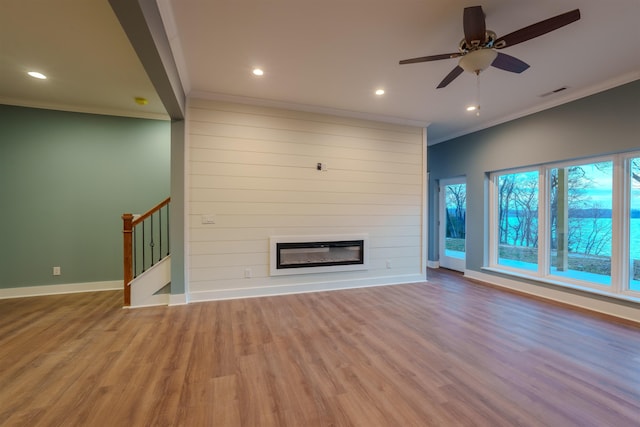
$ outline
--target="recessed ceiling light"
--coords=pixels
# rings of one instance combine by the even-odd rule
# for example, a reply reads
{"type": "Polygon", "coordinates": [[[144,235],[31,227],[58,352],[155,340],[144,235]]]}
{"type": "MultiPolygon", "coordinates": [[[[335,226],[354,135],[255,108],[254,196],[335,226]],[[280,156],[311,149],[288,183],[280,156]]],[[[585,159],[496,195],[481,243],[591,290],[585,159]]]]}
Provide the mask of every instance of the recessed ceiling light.
{"type": "Polygon", "coordinates": [[[472,105],[473,106],[470,106],[466,107],[466,111],[470,111],[468,112],[474,111],[478,108],[477,107],[472,105]]]}
{"type": "Polygon", "coordinates": [[[255,76],[262,76],[264,75],[264,71],[262,69],[258,68],[254,68],[252,72],[255,76]]]}
{"type": "Polygon", "coordinates": [[[41,79],[47,79],[47,77],[43,74],[38,72],[32,71],[28,72],[27,74],[30,76],[34,78],[41,79]]]}
{"type": "Polygon", "coordinates": [[[384,95],[385,91],[382,89],[377,89],[375,92],[375,94],[379,96],[384,95]]]}

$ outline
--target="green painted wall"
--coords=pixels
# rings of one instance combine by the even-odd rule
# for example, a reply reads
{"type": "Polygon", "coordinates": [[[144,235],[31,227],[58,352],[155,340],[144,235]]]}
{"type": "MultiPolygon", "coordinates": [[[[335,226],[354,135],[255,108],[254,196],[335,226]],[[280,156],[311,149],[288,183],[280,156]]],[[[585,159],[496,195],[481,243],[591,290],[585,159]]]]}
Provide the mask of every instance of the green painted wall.
{"type": "Polygon", "coordinates": [[[640,80],[613,89],[503,124],[431,146],[428,150],[428,169],[430,173],[429,194],[429,260],[437,260],[438,244],[438,232],[437,225],[438,201],[437,184],[440,179],[462,176],[467,177],[467,269],[479,271],[484,264],[487,236],[486,224],[488,211],[486,177],[493,171],[611,153],[640,150],[640,80]]]}
{"type": "Polygon", "coordinates": [[[65,112],[0,105],[0,288],[122,280],[122,212],[142,213],[170,195],[170,122],[65,112]],[[52,266],[61,266],[62,276],[52,276],[52,266]]]}

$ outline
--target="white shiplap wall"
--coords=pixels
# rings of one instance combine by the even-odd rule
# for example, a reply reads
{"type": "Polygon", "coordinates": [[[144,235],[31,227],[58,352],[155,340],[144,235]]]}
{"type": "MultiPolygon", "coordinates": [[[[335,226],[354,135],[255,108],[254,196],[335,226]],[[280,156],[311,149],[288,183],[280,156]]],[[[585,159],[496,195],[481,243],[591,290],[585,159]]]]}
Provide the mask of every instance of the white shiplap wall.
{"type": "Polygon", "coordinates": [[[194,301],[421,281],[425,279],[425,258],[424,238],[426,146],[421,128],[262,107],[195,99],[190,99],[187,114],[187,218],[188,300],[194,301]],[[269,237],[275,235],[331,235],[369,233],[369,270],[295,275],[274,277],[269,276],[269,237]],[[215,224],[202,224],[204,215],[215,217],[215,224]],[[317,171],[318,162],[326,164],[327,171],[317,171]]]}

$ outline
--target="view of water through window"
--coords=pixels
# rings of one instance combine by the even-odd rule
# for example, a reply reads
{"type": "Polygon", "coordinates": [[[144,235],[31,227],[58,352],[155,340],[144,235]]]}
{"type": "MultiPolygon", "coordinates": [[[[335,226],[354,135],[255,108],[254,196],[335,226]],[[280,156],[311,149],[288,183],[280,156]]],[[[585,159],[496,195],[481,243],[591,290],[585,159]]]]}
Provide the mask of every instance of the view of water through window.
{"type": "Polygon", "coordinates": [[[538,171],[529,171],[517,173],[501,175],[498,180],[498,240],[499,246],[498,263],[507,266],[536,271],[538,267],[538,198],[539,194],[538,187],[538,171]]]}
{"type": "MultiPolygon", "coordinates": [[[[606,287],[611,286],[612,262],[613,211],[613,189],[614,161],[608,160],[545,169],[541,181],[540,169],[500,174],[494,182],[496,186],[497,257],[496,264],[511,268],[537,272],[539,250],[547,260],[548,270],[542,274],[586,282],[606,287]],[[543,228],[538,225],[540,209],[544,209],[548,225],[543,228]],[[540,187],[544,183],[547,193],[545,201],[540,200],[540,187]],[[545,239],[538,233],[542,231],[547,235],[545,239]],[[548,247],[540,247],[546,243],[548,247]]],[[[628,252],[629,280],[628,289],[640,292],[640,157],[631,159],[629,163],[630,176],[629,211],[627,222],[629,236],[628,252]]]]}
{"type": "Polygon", "coordinates": [[[629,205],[630,209],[629,214],[629,246],[630,250],[629,263],[629,287],[631,290],[640,291],[640,158],[631,158],[629,163],[630,183],[629,205]]]}
{"type": "Polygon", "coordinates": [[[611,285],[611,245],[612,231],[611,218],[612,212],[613,166],[612,162],[600,162],[553,169],[550,172],[550,230],[551,244],[550,259],[551,273],[555,275],[589,281],[605,285],[611,285]]]}

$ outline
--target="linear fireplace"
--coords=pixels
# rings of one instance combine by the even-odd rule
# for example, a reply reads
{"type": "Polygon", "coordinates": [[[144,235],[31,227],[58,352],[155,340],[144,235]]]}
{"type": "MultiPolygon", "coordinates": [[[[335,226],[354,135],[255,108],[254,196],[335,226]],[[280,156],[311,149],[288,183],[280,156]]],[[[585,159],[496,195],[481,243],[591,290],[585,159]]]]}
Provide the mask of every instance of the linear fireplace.
{"type": "Polygon", "coordinates": [[[322,236],[277,236],[271,237],[271,275],[303,274],[308,273],[359,270],[367,270],[368,258],[368,235],[364,235],[322,236]]]}

